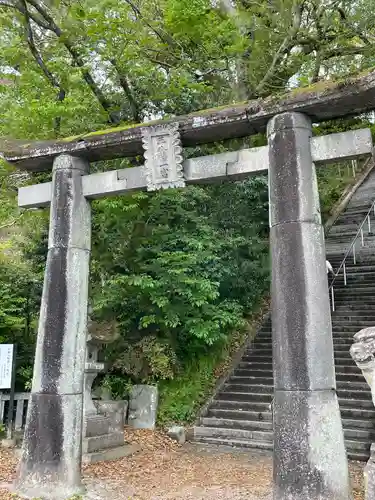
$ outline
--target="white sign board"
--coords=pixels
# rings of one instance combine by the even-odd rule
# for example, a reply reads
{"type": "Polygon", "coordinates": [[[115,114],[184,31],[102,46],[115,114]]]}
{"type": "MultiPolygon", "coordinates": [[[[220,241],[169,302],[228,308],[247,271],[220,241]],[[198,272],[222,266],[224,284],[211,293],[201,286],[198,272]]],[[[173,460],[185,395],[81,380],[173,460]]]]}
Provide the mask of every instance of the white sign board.
{"type": "Polygon", "coordinates": [[[0,389],[11,389],[12,367],[14,348],[13,344],[0,344],[0,389]]]}

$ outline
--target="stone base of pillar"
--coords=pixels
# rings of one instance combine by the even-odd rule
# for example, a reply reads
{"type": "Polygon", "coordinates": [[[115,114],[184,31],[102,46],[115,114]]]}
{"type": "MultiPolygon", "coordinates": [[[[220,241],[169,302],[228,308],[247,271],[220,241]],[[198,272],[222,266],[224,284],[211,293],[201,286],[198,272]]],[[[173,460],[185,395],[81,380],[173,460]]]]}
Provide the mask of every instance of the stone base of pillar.
{"type": "Polygon", "coordinates": [[[313,391],[276,391],[274,403],[274,500],[351,500],[348,472],[342,427],[337,397],[334,390],[313,391]]]}
{"type": "Polygon", "coordinates": [[[14,490],[18,495],[28,498],[47,498],[53,500],[64,500],[74,495],[81,494],[84,490],[81,480],[81,446],[79,445],[81,438],[82,394],[61,395],[41,394],[32,394],[29,401],[28,418],[28,424],[25,430],[20,463],[14,485],[14,490]],[[43,447],[39,443],[46,443],[43,447]],[[51,412],[55,418],[51,418],[51,412]],[[71,454],[74,449],[75,455],[71,454]],[[76,445],[72,446],[73,441],[76,445]]]}

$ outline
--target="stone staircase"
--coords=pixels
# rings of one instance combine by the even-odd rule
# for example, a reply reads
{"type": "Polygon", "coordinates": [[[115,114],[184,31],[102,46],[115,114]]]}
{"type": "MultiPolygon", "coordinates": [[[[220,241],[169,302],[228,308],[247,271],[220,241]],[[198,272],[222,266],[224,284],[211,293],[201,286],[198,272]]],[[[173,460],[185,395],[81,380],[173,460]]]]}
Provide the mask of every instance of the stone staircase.
{"type": "MultiPolygon", "coordinates": [[[[353,335],[363,327],[375,326],[375,215],[370,220],[374,234],[368,234],[368,225],[365,226],[364,243],[362,248],[360,237],[356,245],[356,265],[350,255],[347,259],[347,286],[342,275],[337,278],[334,286],[335,310],[332,314],[333,337],[338,399],[340,407],[348,456],[352,460],[368,460],[371,441],[375,441],[375,409],[372,402],[370,390],[361,373],[351,358],[349,351],[353,335]]],[[[270,408],[273,392],[271,321],[269,317],[264,323],[251,344],[246,349],[238,365],[217,393],[194,429],[194,440],[201,443],[227,445],[245,448],[272,449],[273,443],[272,414],[270,408]]],[[[355,193],[343,213],[339,216],[326,239],[327,257],[336,271],[375,198],[375,168],[355,193]]]]}

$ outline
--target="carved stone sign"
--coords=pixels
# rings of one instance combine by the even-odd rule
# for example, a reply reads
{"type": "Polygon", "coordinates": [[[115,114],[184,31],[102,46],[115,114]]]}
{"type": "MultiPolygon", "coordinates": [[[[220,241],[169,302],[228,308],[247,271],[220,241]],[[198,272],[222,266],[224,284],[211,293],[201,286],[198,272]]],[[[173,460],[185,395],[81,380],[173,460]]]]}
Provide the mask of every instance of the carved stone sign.
{"type": "Polygon", "coordinates": [[[185,183],[182,164],[182,147],[177,123],[165,124],[144,128],[142,134],[145,162],[144,168],[145,168],[147,183],[147,190],[150,191],[174,187],[184,187],[185,183]]]}

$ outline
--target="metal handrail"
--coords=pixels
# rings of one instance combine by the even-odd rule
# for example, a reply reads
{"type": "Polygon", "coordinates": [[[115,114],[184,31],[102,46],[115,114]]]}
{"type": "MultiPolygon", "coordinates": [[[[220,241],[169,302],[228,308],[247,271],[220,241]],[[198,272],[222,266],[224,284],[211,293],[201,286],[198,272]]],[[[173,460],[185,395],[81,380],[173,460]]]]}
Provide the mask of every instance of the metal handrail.
{"type": "Polygon", "coordinates": [[[356,260],[355,245],[359,236],[361,236],[361,246],[364,247],[364,240],[363,227],[366,221],[368,225],[368,234],[371,234],[371,226],[370,215],[373,210],[375,215],[375,199],[372,203],[370,208],[365,216],[344,257],[337,271],[334,275],[334,277],[330,284],[329,289],[331,293],[332,310],[335,311],[334,296],[334,292],[333,285],[341,270],[343,270],[344,276],[344,285],[347,286],[346,267],[346,260],[351,252],[353,250],[353,260],[356,265],[356,260]]]}

